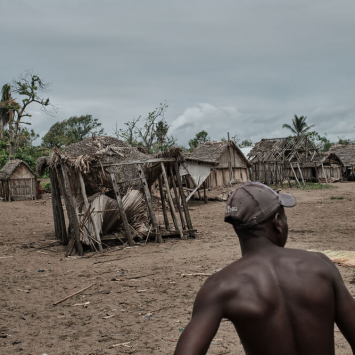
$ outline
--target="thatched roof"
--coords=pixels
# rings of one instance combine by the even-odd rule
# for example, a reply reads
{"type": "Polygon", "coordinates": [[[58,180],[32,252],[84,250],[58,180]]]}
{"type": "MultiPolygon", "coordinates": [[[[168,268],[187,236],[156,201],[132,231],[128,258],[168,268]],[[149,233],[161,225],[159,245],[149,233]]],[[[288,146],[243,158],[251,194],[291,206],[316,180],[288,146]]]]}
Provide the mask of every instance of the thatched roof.
{"type": "Polygon", "coordinates": [[[303,168],[304,167],[312,167],[316,166],[318,167],[322,165],[323,164],[325,165],[330,164],[343,166],[344,165],[342,161],[335,153],[329,152],[320,152],[318,157],[311,162],[306,162],[302,163],[303,168]]]}
{"type": "Polygon", "coordinates": [[[345,166],[350,166],[355,165],[355,145],[334,145],[330,148],[329,152],[334,153],[340,158],[344,165],[345,166]]]}
{"type": "Polygon", "coordinates": [[[16,160],[12,160],[8,161],[5,165],[0,171],[0,180],[6,180],[10,178],[13,173],[21,164],[27,167],[28,170],[35,175],[35,174],[32,170],[28,165],[28,164],[21,160],[17,159],[16,160]]]}
{"type": "Polygon", "coordinates": [[[263,139],[255,145],[248,155],[248,158],[251,163],[266,162],[280,162],[289,161],[291,162],[296,161],[300,162],[317,161],[321,159],[318,151],[310,139],[305,135],[297,137],[291,137],[268,139],[263,139]]]}
{"type": "Polygon", "coordinates": [[[236,146],[233,142],[223,141],[215,141],[211,142],[202,143],[191,153],[184,153],[185,160],[195,161],[203,163],[214,164],[212,165],[217,165],[221,156],[230,146],[237,151],[239,156],[243,160],[247,167],[251,165],[246,158],[238,146],[236,146]]]}
{"type": "MultiPolygon", "coordinates": [[[[144,161],[154,157],[145,153],[143,149],[134,147],[116,138],[104,136],[97,136],[99,137],[87,138],[77,143],[72,144],[62,151],[54,149],[51,157],[42,157],[37,160],[37,169],[39,173],[43,173],[45,167],[49,166],[53,167],[58,166],[64,161],[68,166],[70,172],[79,171],[83,174],[86,186],[90,188],[90,193],[101,192],[103,187],[111,188],[110,172],[114,172],[118,182],[122,183],[120,186],[124,192],[129,187],[140,187],[138,170],[136,165],[123,165],[119,166],[105,167],[105,164],[110,164],[134,161],[142,161],[143,167],[148,184],[152,184],[160,174],[161,170],[160,163],[152,163],[144,164],[144,161]]],[[[174,148],[155,157],[174,157],[180,156],[181,148],[174,148]]]]}

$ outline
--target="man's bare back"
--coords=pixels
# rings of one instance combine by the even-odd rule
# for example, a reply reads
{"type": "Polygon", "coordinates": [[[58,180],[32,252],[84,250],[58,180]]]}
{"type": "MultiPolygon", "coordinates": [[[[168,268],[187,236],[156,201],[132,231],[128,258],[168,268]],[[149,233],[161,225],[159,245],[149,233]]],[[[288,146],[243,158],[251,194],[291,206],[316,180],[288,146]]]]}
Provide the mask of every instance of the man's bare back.
{"type": "Polygon", "coordinates": [[[221,320],[226,317],[234,324],[247,355],[299,355],[334,355],[334,325],[335,321],[349,342],[355,355],[355,301],[346,288],[337,269],[327,257],[322,254],[283,248],[287,238],[287,220],[282,207],[274,220],[266,222],[253,232],[238,231],[242,249],[243,257],[229,265],[208,279],[197,295],[191,321],[184,331],[179,341],[175,354],[194,355],[206,354],[210,343],[217,331],[221,320]]]}

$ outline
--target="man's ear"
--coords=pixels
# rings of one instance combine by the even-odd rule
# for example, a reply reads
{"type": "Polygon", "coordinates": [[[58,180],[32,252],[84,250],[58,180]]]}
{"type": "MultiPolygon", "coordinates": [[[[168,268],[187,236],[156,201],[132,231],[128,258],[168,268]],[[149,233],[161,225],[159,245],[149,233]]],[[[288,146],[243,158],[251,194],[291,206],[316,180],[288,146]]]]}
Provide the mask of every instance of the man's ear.
{"type": "Polygon", "coordinates": [[[281,214],[278,212],[277,212],[274,217],[273,222],[275,228],[280,234],[282,231],[282,225],[281,214]]]}

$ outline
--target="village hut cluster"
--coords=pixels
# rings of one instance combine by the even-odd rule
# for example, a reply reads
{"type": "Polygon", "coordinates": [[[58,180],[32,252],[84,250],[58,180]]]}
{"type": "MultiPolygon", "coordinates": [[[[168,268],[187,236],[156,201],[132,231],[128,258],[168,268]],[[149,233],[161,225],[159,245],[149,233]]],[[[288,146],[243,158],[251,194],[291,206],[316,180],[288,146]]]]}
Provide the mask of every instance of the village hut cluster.
{"type": "Polygon", "coordinates": [[[193,236],[194,232],[181,181],[178,164],[181,154],[181,148],[174,148],[157,156],[151,156],[139,148],[135,148],[115,138],[109,137],[95,137],[85,139],[78,143],[72,144],[62,151],[55,149],[51,157],[40,158],[37,162],[37,169],[40,174],[48,167],[50,172],[53,212],[56,236],[65,244],[69,244],[67,255],[71,254],[75,246],[80,255],[85,245],[95,250],[101,250],[104,241],[114,239],[134,244],[134,239],[153,238],[160,243],[163,237],[177,235],[184,239],[189,235],[193,236]],[[158,180],[161,206],[164,218],[164,225],[158,225],[151,192],[151,186],[158,180]],[[61,200],[61,194],[64,198],[69,224],[68,233],[65,223],[64,213],[61,200]]]}
{"type": "MultiPolygon", "coordinates": [[[[48,168],[51,184],[53,216],[56,236],[64,245],[68,245],[67,255],[71,254],[75,248],[81,255],[85,249],[102,250],[103,244],[117,241],[133,245],[135,241],[153,239],[158,242],[162,242],[164,237],[177,236],[183,239],[195,235],[187,204],[191,197],[203,190],[206,203],[210,190],[228,187],[229,194],[236,184],[242,184],[248,181],[260,181],[266,184],[281,185],[285,183],[290,186],[293,179],[299,187],[307,181],[326,183],[354,178],[355,158],[355,146],[333,146],[329,152],[320,152],[305,134],[299,137],[291,137],[275,139],[263,139],[252,147],[247,157],[233,141],[208,142],[201,144],[190,153],[183,152],[181,148],[173,148],[154,157],[139,147],[133,147],[124,142],[112,137],[92,137],[71,145],[61,151],[54,149],[51,156],[39,158],[37,162],[37,172],[41,177],[48,168]],[[157,218],[157,212],[162,219],[157,218]]],[[[24,161],[11,159],[0,172],[0,198],[5,201],[12,201],[24,199],[36,199],[38,195],[36,175],[24,161]]]]}

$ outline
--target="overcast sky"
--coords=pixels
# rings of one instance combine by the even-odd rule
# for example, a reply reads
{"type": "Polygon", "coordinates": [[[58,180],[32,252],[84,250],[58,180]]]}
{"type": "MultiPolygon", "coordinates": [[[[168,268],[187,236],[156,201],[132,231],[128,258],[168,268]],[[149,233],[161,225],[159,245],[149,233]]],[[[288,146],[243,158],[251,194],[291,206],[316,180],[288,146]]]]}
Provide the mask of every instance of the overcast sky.
{"type": "Polygon", "coordinates": [[[43,136],[53,123],[76,115],[91,114],[101,121],[107,134],[113,135],[114,127],[153,110],[162,101],[170,105],[165,118],[171,126],[171,132],[183,146],[199,131],[206,130],[214,141],[237,133],[241,139],[247,138],[255,142],[262,138],[282,137],[289,134],[281,125],[290,122],[294,114],[307,116],[307,124],[315,124],[318,133],[326,133],[334,141],[339,136],[355,139],[355,4],[353,0],[323,1],[201,0],[178,1],[164,0],[99,0],[12,0],[1,3],[0,12],[1,54],[0,85],[10,81],[28,69],[32,69],[41,77],[52,83],[49,97],[60,109],[54,118],[43,114],[36,106],[31,107],[33,128],[43,136]]]}

